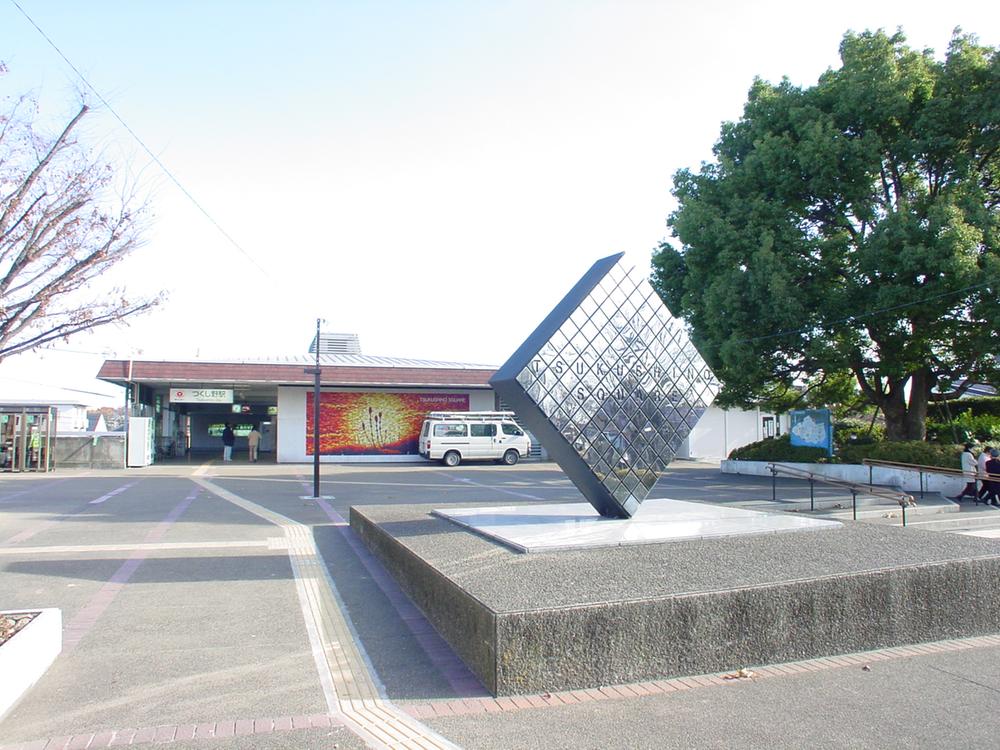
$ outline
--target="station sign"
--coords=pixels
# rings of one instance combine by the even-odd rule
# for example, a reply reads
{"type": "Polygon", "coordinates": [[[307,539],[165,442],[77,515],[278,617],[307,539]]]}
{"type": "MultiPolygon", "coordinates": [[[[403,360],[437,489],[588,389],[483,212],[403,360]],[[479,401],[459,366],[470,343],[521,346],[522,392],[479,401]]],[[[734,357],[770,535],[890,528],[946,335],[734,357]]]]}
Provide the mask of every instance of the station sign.
{"type": "Polygon", "coordinates": [[[224,403],[229,404],[233,403],[234,393],[233,389],[209,389],[187,388],[172,388],[169,393],[169,399],[171,403],[224,403]]]}

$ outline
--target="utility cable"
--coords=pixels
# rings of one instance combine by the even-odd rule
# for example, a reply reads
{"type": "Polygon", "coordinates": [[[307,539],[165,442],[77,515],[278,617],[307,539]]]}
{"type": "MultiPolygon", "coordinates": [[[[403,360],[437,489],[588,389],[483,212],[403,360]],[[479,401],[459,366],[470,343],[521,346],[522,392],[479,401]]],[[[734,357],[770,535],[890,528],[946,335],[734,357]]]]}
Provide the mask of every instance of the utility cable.
{"type": "Polygon", "coordinates": [[[9,0],[73,71],[86,86],[168,178],[234,248],[255,266],[270,281],[271,276],[250,253],[246,251],[196,199],[131,128],[54,42],[27,13],[16,0],[9,0]]]}
{"type": "MultiPolygon", "coordinates": [[[[855,315],[823,323],[823,327],[847,323],[853,323],[874,316],[924,304],[933,300],[964,293],[975,289],[1000,283],[1000,279],[993,279],[958,289],[929,296],[915,301],[878,309],[855,315]]],[[[814,325],[759,336],[736,340],[735,343],[747,343],[814,331],[818,326],[814,325]]]]}

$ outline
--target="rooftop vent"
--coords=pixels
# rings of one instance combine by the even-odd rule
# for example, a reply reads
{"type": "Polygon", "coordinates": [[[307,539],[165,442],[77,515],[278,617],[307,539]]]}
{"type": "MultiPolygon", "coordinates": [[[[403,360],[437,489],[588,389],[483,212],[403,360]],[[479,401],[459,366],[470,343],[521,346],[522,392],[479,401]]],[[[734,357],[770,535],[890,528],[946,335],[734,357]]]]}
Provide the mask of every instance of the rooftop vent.
{"type": "MultiPolygon", "coordinates": [[[[361,350],[358,335],[354,334],[320,332],[318,336],[319,354],[336,354],[361,355],[361,350]]],[[[309,348],[309,354],[315,354],[317,350],[317,337],[314,337],[309,348]]]]}

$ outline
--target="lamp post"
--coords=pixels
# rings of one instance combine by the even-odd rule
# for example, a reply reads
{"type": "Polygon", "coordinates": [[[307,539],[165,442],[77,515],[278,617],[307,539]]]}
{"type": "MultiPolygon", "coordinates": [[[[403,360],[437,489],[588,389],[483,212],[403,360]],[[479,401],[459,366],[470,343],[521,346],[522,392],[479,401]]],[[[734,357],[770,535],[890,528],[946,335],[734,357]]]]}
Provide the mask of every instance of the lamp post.
{"type": "Polygon", "coordinates": [[[313,434],[312,442],[313,448],[313,498],[317,500],[320,496],[320,406],[321,380],[320,353],[320,329],[321,319],[317,317],[316,322],[315,355],[315,367],[311,369],[304,369],[305,374],[314,374],[313,434]]]}

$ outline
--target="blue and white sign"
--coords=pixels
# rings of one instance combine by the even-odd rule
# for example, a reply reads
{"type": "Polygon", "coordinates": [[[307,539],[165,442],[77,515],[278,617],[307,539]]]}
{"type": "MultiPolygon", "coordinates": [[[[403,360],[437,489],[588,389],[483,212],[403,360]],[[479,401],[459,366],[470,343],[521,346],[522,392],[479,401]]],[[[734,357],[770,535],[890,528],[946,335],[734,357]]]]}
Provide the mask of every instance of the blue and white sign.
{"type": "Polygon", "coordinates": [[[823,448],[831,456],[833,452],[833,434],[831,413],[829,409],[813,409],[809,410],[795,410],[791,412],[791,418],[790,441],[792,445],[823,448]]]}

